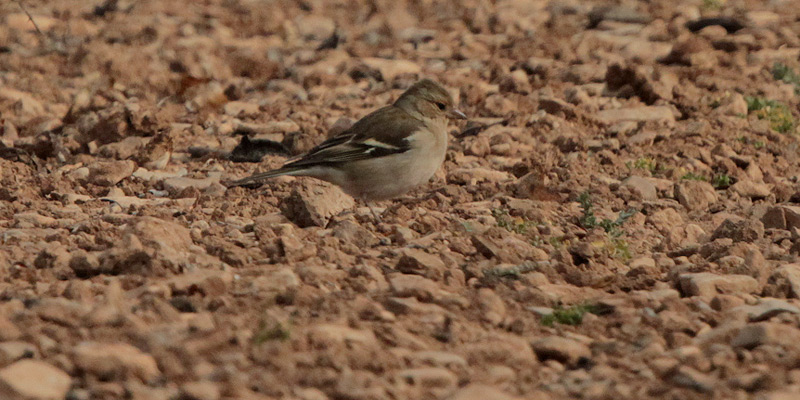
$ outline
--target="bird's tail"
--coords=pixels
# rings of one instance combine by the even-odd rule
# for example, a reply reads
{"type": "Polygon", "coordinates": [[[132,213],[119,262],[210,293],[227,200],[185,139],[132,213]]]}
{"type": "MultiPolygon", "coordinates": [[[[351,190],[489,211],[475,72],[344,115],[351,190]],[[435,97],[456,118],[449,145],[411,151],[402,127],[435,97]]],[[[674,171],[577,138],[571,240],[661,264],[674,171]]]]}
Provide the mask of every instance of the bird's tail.
{"type": "Polygon", "coordinates": [[[285,167],[277,169],[255,174],[245,178],[233,181],[229,181],[224,183],[226,187],[247,186],[260,186],[265,180],[276,177],[286,175],[296,175],[301,174],[304,168],[294,167],[285,167]]]}

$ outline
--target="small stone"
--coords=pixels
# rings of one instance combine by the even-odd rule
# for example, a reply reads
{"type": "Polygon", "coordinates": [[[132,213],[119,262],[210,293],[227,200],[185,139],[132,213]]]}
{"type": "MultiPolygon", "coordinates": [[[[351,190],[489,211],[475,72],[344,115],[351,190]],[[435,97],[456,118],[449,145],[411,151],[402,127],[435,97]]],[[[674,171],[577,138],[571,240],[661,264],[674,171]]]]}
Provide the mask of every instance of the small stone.
{"type": "Polygon", "coordinates": [[[538,358],[542,361],[553,359],[569,366],[574,367],[583,359],[589,359],[592,355],[591,351],[588,346],[574,340],[556,336],[552,336],[537,340],[532,343],[532,347],[538,358]]]}
{"type": "Polygon", "coordinates": [[[278,243],[283,255],[287,261],[296,262],[307,259],[315,254],[314,248],[301,241],[295,234],[289,233],[281,235],[278,239],[278,243]]]}
{"type": "Polygon", "coordinates": [[[764,28],[768,28],[773,27],[779,25],[780,21],[780,15],[774,12],[770,11],[748,11],[745,16],[750,25],[754,27],[764,28]]]}
{"type": "Polygon", "coordinates": [[[276,270],[264,271],[265,275],[254,278],[250,280],[252,287],[258,291],[267,294],[271,293],[276,294],[284,293],[299,286],[301,282],[300,279],[294,271],[290,268],[281,268],[276,270]]]}
{"type": "Polygon", "coordinates": [[[709,206],[717,202],[718,198],[713,186],[707,182],[694,180],[683,180],[675,185],[674,190],[675,198],[685,207],[689,210],[707,210],[709,206]]]}
{"type": "Polygon", "coordinates": [[[457,375],[444,368],[426,367],[418,368],[401,370],[397,374],[398,378],[407,383],[425,388],[444,389],[446,390],[455,388],[458,381],[457,375]]]}
{"type": "Polygon", "coordinates": [[[681,366],[672,373],[669,380],[673,383],[679,386],[686,387],[702,393],[709,393],[713,391],[716,383],[716,380],[712,377],[687,366],[681,366]]]}
{"type": "Polygon", "coordinates": [[[433,280],[441,280],[446,270],[446,266],[439,256],[427,253],[419,249],[404,249],[401,257],[397,264],[396,269],[401,272],[407,274],[413,274],[420,275],[433,280]]]}
{"type": "Polygon", "coordinates": [[[720,275],[712,273],[704,272],[702,273],[693,273],[681,275],[679,279],[681,290],[686,296],[706,296],[710,298],[720,293],[728,294],[743,293],[755,293],[758,289],[759,285],[757,280],[752,277],[744,275],[720,275]]]}
{"type": "Polygon", "coordinates": [[[0,365],[7,365],[23,358],[32,358],[36,356],[38,352],[35,346],[29,343],[20,341],[8,341],[0,343],[0,365]]]}
{"type": "Polygon", "coordinates": [[[401,297],[414,297],[421,301],[426,302],[433,301],[440,289],[436,282],[418,275],[397,274],[389,279],[390,288],[395,295],[401,297]]]}
{"type": "Polygon", "coordinates": [[[573,105],[562,100],[554,98],[540,98],[539,101],[539,108],[543,110],[549,114],[557,115],[561,115],[567,118],[575,118],[577,114],[577,108],[573,105]]]}
{"type": "Polygon", "coordinates": [[[715,114],[733,116],[746,116],[748,113],[747,103],[742,94],[734,92],[733,94],[722,99],[719,106],[712,112],[715,114]]]}
{"type": "Polygon", "coordinates": [[[17,339],[21,337],[22,333],[12,321],[5,316],[0,315],[0,340],[5,341],[12,341],[17,339]]]}
{"type": "Polygon", "coordinates": [[[644,273],[648,275],[653,274],[657,274],[656,263],[654,259],[650,257],[640,257],[632,260],[629,264],[630,271],[636,271],[636,273],[644,273]]]}
{"type": "Polygon", "coordinates": [[[506,307],[501,297],[496,294],[493,289],[483,288],[478,290],[478,305],[481,311],[482,318],[486,321],[494,325],[500,325],[506,317],[506,307]]]}
{"type": "Polygon", "coordinates": [[[355,345],[378,346],[378,341],[374,333],[370,330],[360,330],[341,325],[327,324],[319,324],[311,327],[308,331],[308,336],[310,344],[329,345],[333,344],[342,345],[355,345]]]}
{"type": "Polygon", "coordinates": [[[148,138],[137,136],[130,136],[116,142],[108,143],[99,147],[98,150],[98,155],[119,160],[127,159],[133,156],[148,143],[148,138]]]}
{"type": "Polygon", "coordinates": [[[674,114],[670,108],[665,106],[644,106],[622,109],[612,109],[599,111],[597,115],[600,120],[608,124],[614,124],[623,121],[628,121],[643,122],[652,121],[669,125],[673,124],[675,120],[674,114]]]}
{"type": "Polygon", "coordinates": [[[751,349],[758,346],[767,344],[786,345],[794,347],[800,342],[800,332],[794,327],[777,323],[763,322],[753,324],[749,324],[741,329],[731,342],[731,346],[751,349]]]}
{"type": "Polygon", "coordinates": [[[260,111],[258,104],[250,103],[243,101],[232,101],[225,104],[224,109],[225,114],[234,117],[254,117],[259,115],[260,111]]]}
{"type": "Polygon", "coordinates": [[[800,264],[796,263],[791,264],[786,264],[779,267],[772,273],[768,280],[768,284],[765,290],[768,293],[773,296],[782,296],[796,298],[800,298],[800,264]]]}
{"type": "Polygon", "coordinates": [[[758,305],[743,305],[736,308],[734,310],[746,313],[750,322],[757,322],[767,320],[777,315],[784,313],[800,314],[800,308],[790,304],[786,301],[781,299],[763,299],[758,305]]]}
{"type": "Polygon", "coordinates": [[[740,196],[755,199],[762,199],[770,195],[771,191],[771,187],[768,185],[763,183],[759,183],[749,180],[741,180],[730,187],[729,189],[739,194],[740,196]]]}
{"type": "Polygon", "coordinates": [[[790,230],[794,228],[800,228],[800,207],[794,206],[786,206],[782,205],[780,206],[774,206],[767,210],[762,219],[765,228],[769,229],[773,228],[790,230]]]}
{"type": "Polygon", "coordinates": [[[41,319],[72,327],[77,327],[86,314],[90,311],[89,307],[83,304],[60,297],[46,298],[38,302],[32,309],[41,319]]]}
{"type": "Polygon", "coordinates": [[[119,379],[124,379],[129,376],[137,377],[145,382],[149,381],[157,377],[161,373],[153,357],[126,343],[114,343],[82,342],[74,347],[73,352],[75,365],[82,370],[95,375],[102,380],[119,379]]]}
{"type": "Polygon", "coordinates": [[[115,185],[124,179],[132,175],[136,167],[135,162],[128,160],[124,160],[120,161],[113,161],[97,162],[89,166],[89,180],[90,182],[100,186],[113,186],[115,185]]]}
{"type": "Polygon", "coordinates": [[[23,212],[14,214],[13,218],[15,227],[20,228],[49,227],[56,224],[57,220],[54,218],[42,215],[36,212],[23,212]]]}
{"type": "Polygon", "coordinates": [[[432,29],[425,29],[417,27],[409,27],[402,30],[398,33],[398,37],[400,40],[412,42],[417,43],[422,43],[426,41],[430,40],[436,37],[437,31],[432,29]]]}
{"type": "Polygon", "coordinates": [[[333,236],[337,238],[344,243],[353,245],[359,248],[364,249],[372,247],[380,243],[380,239],[367,229],[356,222],[351,220],[341,220],[343,221],[338,221],[333,224],[333,236]]]}
{"type": "Polygon", "coordinates": [[[419,351],[408,356],[412,364],[425,365],[454,369],[455,368],[466,368],[468,365],[467,361],[461,356],[456,354],[442,351],[419,351]]]}
{"type": "Polygon", "coordinates": [[[417,238],[418,234],[413,230],[404,226],[400,225],[393,225],[392,228],[392,233],[391,238],[394,243],[400,246],[405,246],[417,238]]]}
{"type": "Polygon", "coordinates": [[[299,33],[304,38],[310,40],[321,40],[326,39],[334,33],[336,26],[335,22],[330,18],[320,15],[302,15],[294,19],[299,33]]]}
{"type": "Polygon", "coordinates": [[[289,197],[285,199],[281,205],[281,210],[285,216],[300,227],[321,226],[326,226],[330,218],[355,205],[355,201],[336,186],[325,183],[317,183],[305,181],[295,187],[289,197]]]}
{"type": "MultiPolygon", "coordinates": [[[[231,272],[212,269],[204,269],[197,268],[169,279],[166,283],[169,287],[173,295],[198,293],[207,296],[215,297],[227,293],[234,280],[234,276],[231,272]]],[[[286,282],[292,282],[292,277],[285,277],[286,282]]],[[[282,277],[282,274],[276,273],[277,275],[282,277]]]]}
{"type": "Polygon", "coordinates": [[[499,171],[487,168],[476,167],[474,168],[458,168],[448,172],[447,177],[448,182],[465,184],[470,185],[474,185],[481,182],[505,182],[512,179],[511,175],[503,171],[499,171]]]}
{"type": "Polygon", "coordinates": [[[0,370],[0,393],[4,398],[13,399],[40,400],[60,400],[65,398],[71,385],[71,379],[65,372],[43,361],[28,359],[16,362],[0,370]]]}
{"type": "Polygon", "coordinates": [[[621,185],[630,189],[634,193],[636,193],[639,198],[646,201],[654,201],[658,199],[657,190],[655,186],[652,182],[645,178],[637,176],[631,176],[622,181],[621,185]]]}
{"type": "Polygon", "coordinates": [[[185,400],[219,400],[221,396],[220,389],[214,382],[208,381],[195,381],[186,383],[181,386],[181,398],[185,400]]]}
{"type": "Polygon", "coordinates": [[[774,391],[759,391],[757,396],[753,398],[756,400],[795,400],[797,396],[797,392],[793,390],[776,390],[774,391]]]}
{"type": "Polygon", "coordinates": [[[521,398],[515,397],[495,388],[484,384],[472,383],[456,391],[448,400],[518,400],[521,398]]]}
{"type": "Polygon", "coordinates": [[[146,251],[152,252],[154,257],[164,262],[169,269],[178,270],[183,265],[189,262],[193,244],[190,232],[186,227],[175,222],[168,221],[153,217],[139,217],[130,223],[125,233],[136,237],[146,251]]]}
{"type": "Polygon", "coordinates": [[[648,215],[646,219],[646,222],[654,226],[660,232],[663,234],[670,232],[676,225],[678,226],[683,225],[683,217],[673,208],[664,208],[648,215]]]}
{"type": "Polygon", "coordinates": [[[762,238],[764,235],[764,224],[758,220],[734,218],[729,218],[722,222],[713,233],[711,240],[722,238],[730,238],[737,242],[741,241],[748,242],[752,242],[762,238]]]}
{"type": "Polygon", "coordinates": [[[392,82],[394,78],[400,75],[411,74],[419,74],[421,71],[421,67],[417,64],[408,60],[396,59],[388,59],[371,57],[361,58],[361,62],[371,69],[377,70],[385,82],[392,82]]]}
{"type": "Polygon", "coordinates": [[[194,188],[201,192],[213,184],[219,182],[220,178],[211,177],[202,179],[198,179],[185,177],[170,177],[162,181],[163,187],[166,190],[171,194],[178,194],[189,188],[194,188]]]}
{"type": "Polygon", "coordinates": [[[44,106],[30,94],[13,89],[7,86],[0,88],[0,99],[6,100],[14,103],[19,114],[31,116],[36,116],[44,114],[44,106]]]}

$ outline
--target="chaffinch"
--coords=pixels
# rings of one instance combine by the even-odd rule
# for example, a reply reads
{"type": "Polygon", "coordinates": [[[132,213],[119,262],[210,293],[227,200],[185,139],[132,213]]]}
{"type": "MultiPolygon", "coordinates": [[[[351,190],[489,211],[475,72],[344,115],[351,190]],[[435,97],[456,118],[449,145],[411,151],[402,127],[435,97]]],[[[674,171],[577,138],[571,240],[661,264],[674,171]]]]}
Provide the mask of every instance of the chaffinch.
{"type": "Polygon", "coordinates": [[[426,182],[433,176],[444,160],[448,141],[447,125],[449,119],[466,119],[466,115],[454,107],[453,100],[448,91],[432,80],[423,79],[409,88],[391,105],[378,109],[359,120],[349,129],[325,141],[297,159],[287,163],[282,167],[228,183],[228,187],[258,184],[267,179],[283,175],[312,177],[336,184],[353,197],[370,202],[397,197],[426,182]]]}

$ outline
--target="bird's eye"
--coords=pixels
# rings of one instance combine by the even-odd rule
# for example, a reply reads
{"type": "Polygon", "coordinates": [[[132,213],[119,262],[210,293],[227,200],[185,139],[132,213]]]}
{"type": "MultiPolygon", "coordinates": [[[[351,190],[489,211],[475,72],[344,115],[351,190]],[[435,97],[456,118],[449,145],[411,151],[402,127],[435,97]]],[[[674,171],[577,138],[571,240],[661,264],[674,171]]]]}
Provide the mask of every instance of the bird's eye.
{"type": "Polygon", "coordinates": [[[440,102],[441,103],[436,103],[436,105],[439,109],[440,110],[445,110],[446,106],[445,104],[440,102]]]}

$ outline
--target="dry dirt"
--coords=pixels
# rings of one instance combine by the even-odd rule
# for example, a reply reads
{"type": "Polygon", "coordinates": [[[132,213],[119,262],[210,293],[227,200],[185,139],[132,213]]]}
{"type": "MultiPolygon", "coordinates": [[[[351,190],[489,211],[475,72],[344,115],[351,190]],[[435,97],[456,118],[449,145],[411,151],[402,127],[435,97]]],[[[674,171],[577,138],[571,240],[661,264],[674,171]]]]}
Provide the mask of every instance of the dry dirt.
{"type": "Polygon", "coordinates": [[[0,4],[0,394],[8,399],[454,399],[795,399],[800,391],[800,195],[798,152],[800,76],[800,8],[795,0],[597,1],[558,0],[436,1],[332,1],[310,0],[103,1],[29,0],[24,2],[42,32],[37,32],[16,1],[0,4]],[[334,188],[311,179],[279,178],[257,189],[226,189],[220,182],[279,165],[391,100],[422,76],[436,79],[451,89],[470,121],[455,125],[445,164],[429,185],[403,198],[380,204],[382,221],[334,188]]]}

